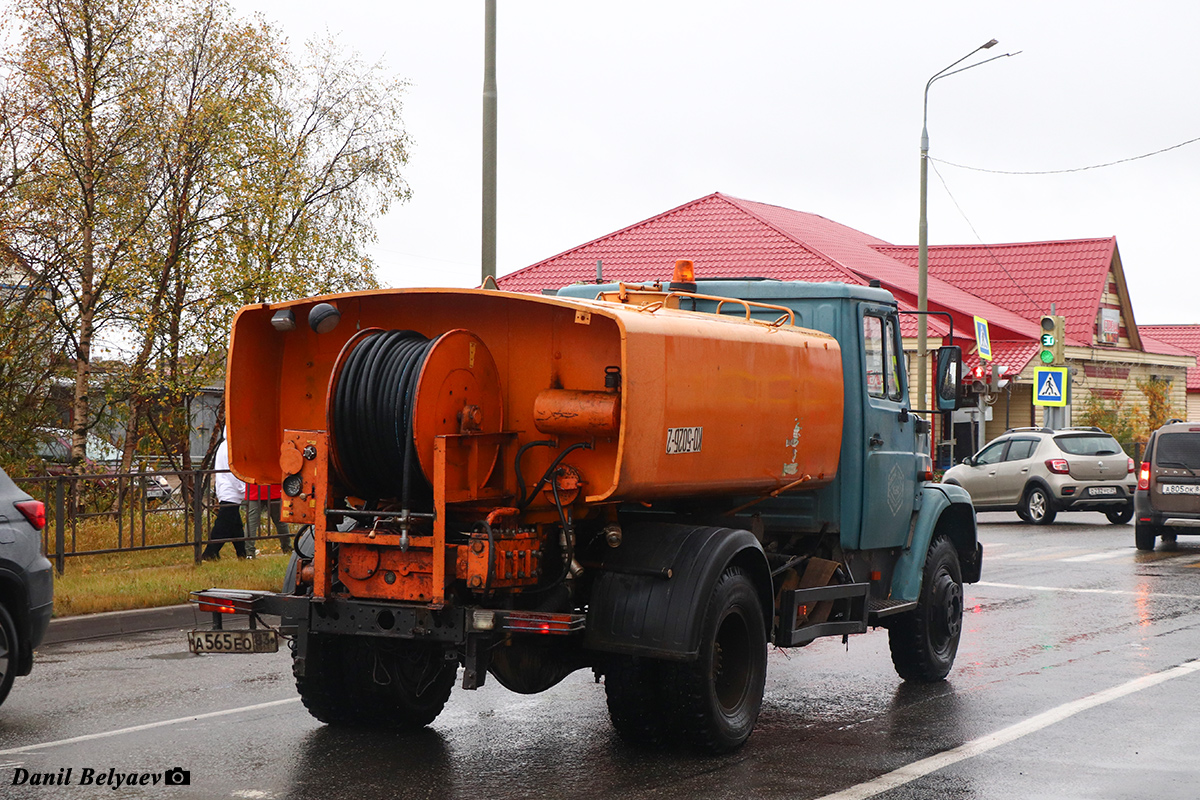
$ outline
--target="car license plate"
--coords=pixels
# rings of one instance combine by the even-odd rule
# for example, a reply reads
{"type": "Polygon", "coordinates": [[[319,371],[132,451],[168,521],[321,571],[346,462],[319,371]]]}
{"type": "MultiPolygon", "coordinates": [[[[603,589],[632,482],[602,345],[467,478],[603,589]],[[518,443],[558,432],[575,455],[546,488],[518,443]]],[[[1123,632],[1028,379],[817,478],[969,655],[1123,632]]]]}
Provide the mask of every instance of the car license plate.
{"type": "Polygon", "coordinates": [[[1102,495],[1116,495],[1117,491],[1116,487],[1091,487],[1088,493],[1093,496],[1102,495]]]}
{"type": "Polygon", "coordinates": [[[1163,494],[1195,494],[1200,495],[1200,484],[1160,484],[1160,489],[1163,494]]]}
{"type": "Polygon", "coordinates": [[[273,653],[279,650],[278,636],[275,630],[193,630],[188,632],[189,650],[194,653],[240,654],[245,653],[273,653]]]}

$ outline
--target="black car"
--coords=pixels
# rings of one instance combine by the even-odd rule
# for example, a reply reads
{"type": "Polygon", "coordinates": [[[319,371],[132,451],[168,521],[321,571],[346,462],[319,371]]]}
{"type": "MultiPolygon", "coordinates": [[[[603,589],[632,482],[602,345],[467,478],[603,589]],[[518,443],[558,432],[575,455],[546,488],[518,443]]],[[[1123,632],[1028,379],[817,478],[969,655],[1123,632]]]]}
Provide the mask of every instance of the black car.
{"type": "Polygon", "coordinates": [[[1184,422],[1172,420],[1151,434],[1148,440],[1140,469],[1135,500],[1135,540],[1138,550],[1153,550],[1159,536],[1165,541],[1174,541],[1179,534],[1200,534],[1200,422],[1184,422]]]}
{"type": "Polygon", "coordinates": [[[53,611],[53,585],[51,564],[42,553],[40,531],[45,526],[45,508],[42,502],[34,499],[15,485],[5,472],[0,468],[0,704],[6,698],[16,677],[30,674],[32,667],[34,649],[42,642],[53,611]]]}

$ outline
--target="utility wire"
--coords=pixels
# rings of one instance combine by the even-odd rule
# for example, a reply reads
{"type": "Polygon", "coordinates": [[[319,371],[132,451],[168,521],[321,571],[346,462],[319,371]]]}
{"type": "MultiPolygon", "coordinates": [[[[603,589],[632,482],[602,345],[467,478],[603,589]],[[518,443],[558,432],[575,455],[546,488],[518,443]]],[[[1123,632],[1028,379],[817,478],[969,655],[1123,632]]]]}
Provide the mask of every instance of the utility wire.
{"type": "Polygon", "coordinates": [[[934,171],[940,182],[957,209],[972,231],[979,243],[983,245],[989,255],[996,264],[1012,282],[1021,293],[1026,298],[1037,313],[1043,313],[1038,305],[1011,274],[999,259],[988,244],[984,242],[956,199],[949,189],[944,178],[934,164],[934,171]]]}
{"type": "Polygon", "coordinates": [[[1041,171],[1015,171],[991,169],[969,166],[930,157],[929,160],[934,161],[957,168],[986,173],[1013,175],[1047,175],[1073,173],[1113,166],[1146,158],[1174,150],[1199,141],[1200,136],[1178,144],[1148,153],[1111,162],[1076,168],[1041,171]]]}

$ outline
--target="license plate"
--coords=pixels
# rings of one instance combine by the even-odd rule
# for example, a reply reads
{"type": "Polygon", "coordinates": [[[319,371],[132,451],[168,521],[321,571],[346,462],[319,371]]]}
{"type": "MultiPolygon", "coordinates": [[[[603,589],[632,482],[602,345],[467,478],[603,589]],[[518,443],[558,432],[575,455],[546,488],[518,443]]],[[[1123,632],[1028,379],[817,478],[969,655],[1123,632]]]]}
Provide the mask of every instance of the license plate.
{"type": "Polygon", "coordinates": [[[1200,495],[1200,484],[1160,484],[1160,489],[1162,494],[1193,494],[1200,495]]]}
{"type": "Polygon", "coordinates": [[[1091,487],[1088,493],[1093,496],[1102,495],[1115,495],[1118,493],[1116,487],[1091,487]]]}
{"type": "Polygon", "coordinates": [[[245,653],[273,653],[279,650],[278,634],[273,630],[250,630],[194,630],[188,632],[189,651],[196,653],[240,654],[245,653]]]}

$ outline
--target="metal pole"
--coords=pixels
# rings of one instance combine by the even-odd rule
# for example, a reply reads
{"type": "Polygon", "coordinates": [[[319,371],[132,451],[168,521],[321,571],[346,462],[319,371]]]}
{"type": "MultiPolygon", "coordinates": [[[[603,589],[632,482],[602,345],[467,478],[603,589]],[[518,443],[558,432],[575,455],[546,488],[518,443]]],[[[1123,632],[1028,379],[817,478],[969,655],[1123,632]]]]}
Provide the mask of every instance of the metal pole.
{"type": "MultiPolygon", "coordinates": [[[[996,59],[1016,54],[1005,54],[970,65],[954,72],[948,71],[981,50],[988,49],[999,43],[993,38],[929,78],[925,88],[923,103],[923,123],[921,141],[918,280],[918,311],[925,313],[928,309],[927,282],[928,262],[927,189],[929,139],[927,125],[928,94],[932,83],[939,79],[989,62],[996,59]]],[[[921,407],[927,407],[928,390],[927,379],[927,338],[926,323],[923,318],[918,325],[918,384],[921,392],[920,401],[921,407]]]]}
{"type": "Polygon", "coordinates": [[[60,477],[56,480],[55,493],[55,531],[56,549],[55,562],[57,574],[61,576],[65,569],[65,535],[66,511],[64,479],[60,477]]]}
{"type": "Polygon", "coordinates": [[[482,227],[482,265],[481,284],[490,277],[494,280],[496,275],[497,175],[497,95],[495,61],[496,49],[496,0],[485,0],[485,52],[483,104],[483,146],[482,227]]]}
{"type": "Polygon", "coordinates": [[[192,477],[193,525],[194,563],[200,564],[202,560],[202,548],[201,550],[203,523],[203,478],[199,471],[194,471],[192,477]]]}

